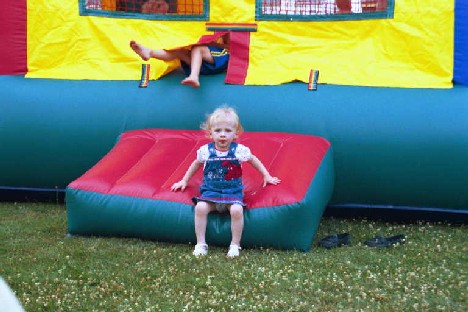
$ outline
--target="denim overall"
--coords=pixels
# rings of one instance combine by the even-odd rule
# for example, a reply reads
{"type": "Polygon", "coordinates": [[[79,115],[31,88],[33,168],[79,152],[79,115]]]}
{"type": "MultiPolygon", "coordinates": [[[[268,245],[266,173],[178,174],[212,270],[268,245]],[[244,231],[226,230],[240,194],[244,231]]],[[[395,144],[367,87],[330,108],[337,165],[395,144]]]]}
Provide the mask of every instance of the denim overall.
{"type": "Polygon", "coordinates": [[[235,152],[238,144],[232,141],[227,156],[218,157],[213,143],[208,143],[209,157],[205,163],[204,170],[203,182],[200,188],[200,197],[194,198],[194,202],[203,201],[216,203],[218,211],[224,212],[229,205],[236,203],[244,206],[243,199],[242,168],[239,161],[235,156],[235,152]]]}

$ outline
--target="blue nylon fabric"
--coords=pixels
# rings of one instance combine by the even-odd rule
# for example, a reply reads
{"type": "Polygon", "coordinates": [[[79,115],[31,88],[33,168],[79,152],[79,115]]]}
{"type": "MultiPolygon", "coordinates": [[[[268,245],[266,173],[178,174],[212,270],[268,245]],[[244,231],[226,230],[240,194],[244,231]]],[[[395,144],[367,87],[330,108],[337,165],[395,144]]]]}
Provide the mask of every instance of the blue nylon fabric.
{"type": "Polygon", "coordinates": [[[455,7],[455,35],[454,44],[455,48],[454,55],[454,82],[460,84],[464,85],[468,85],[468,1],[464,0],[456,0],[455,7]]]}

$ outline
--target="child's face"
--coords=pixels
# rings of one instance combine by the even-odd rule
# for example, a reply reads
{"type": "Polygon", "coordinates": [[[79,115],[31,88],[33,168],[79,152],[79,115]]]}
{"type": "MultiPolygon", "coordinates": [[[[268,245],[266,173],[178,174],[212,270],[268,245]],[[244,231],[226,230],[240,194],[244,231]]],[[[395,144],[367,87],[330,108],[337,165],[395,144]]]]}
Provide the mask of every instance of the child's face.
{"type": "Polygon", "coordinates": [[[235,122],[229,118],[225,118],[214,122],[211,127],[210,131],[210,135],[213,140],[215,144],[216,149],[225,151],[229,149],[231,143],[237,136],[237,131],[235,122]]]}

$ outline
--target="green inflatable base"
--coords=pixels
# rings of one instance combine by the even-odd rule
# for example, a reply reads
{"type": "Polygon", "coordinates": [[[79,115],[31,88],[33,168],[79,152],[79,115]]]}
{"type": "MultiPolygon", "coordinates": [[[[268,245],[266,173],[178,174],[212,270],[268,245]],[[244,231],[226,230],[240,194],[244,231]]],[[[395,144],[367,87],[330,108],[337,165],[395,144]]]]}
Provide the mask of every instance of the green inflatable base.
{"type": "Polygon", "coordinates": [[[385,207],[396,210],[401,207],[424,211],[458,211],[466,216],[468,209],[468,104],[468,87],[457,85],[452,89],[415,89],[320,85],[317,91],[308,91],[305,83],[293,83],[277,86],[241,86],[224,84],[224,75],[203,76],[201,88],[195,89],[179,85],[183,74],[174,73],[157,81],[151,81],[147,89],[138,88],[138,81],[73,81],[38,79],[26,79],[20,76],[0,76],[0,147],[0,190],[62,190],[73,180],[81,175],[111,149],[120,134],[128,130],[148,128],[199,129],[199,124],[213,108],[225,103],[237,108],[246,131],[273,131],[308,134],[324,137],[333,144],[336,181],[330,204],[334,207],[385,207]]]}

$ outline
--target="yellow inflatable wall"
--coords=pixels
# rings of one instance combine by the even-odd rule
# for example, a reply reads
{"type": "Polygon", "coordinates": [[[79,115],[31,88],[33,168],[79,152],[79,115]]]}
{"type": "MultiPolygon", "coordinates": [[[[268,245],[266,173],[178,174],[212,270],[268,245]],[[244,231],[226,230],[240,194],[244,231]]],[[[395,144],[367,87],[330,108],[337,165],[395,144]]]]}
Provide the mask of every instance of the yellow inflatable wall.
{"type": "MultiPolygon", "coordinates": [[[[209,6],[209,21],[164,21],[88,16],[79,16],[79,0],[28,0],[28,77],[35,78],[117,80],[139,80],[142,61],[128,48],[131,38],[153,48],[172,48],[196,42],[200,36],[211,33],[206,30],[205,22],[228,23],[256,23],[259,30],[251,33],[249,66],[245,84],[254,85],[275,85],[297,80],[308,82],[310,69],[320,69],[320,83],[348,85],[435,88],[447,88],[452,86],[453,64],[454,0],[395,0],[394,19],[343,21],[255,21],[255,0],[211,0],[209,6]]],[[[177,63],[168,64],[152,59],[151,79],[156,79],[177,67],[177,63]]],[[[112,0],[104,0],[103,4],[112,6],[112,0]]]]}

